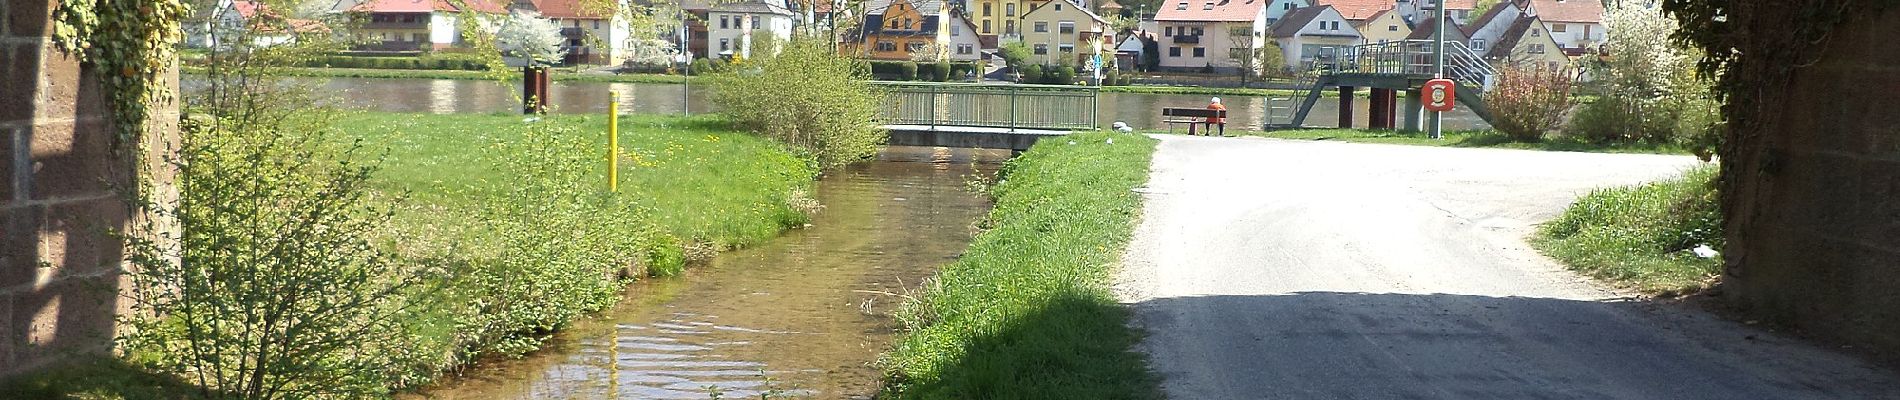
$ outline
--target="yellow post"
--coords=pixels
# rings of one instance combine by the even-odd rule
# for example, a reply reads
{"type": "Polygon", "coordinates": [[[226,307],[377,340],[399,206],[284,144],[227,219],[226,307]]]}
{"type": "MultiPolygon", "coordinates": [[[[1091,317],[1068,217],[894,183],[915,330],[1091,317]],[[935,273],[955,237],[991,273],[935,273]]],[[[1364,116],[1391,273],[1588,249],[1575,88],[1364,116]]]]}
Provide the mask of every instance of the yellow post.
{"type": "Polygon", "coordinates": [[[610,99],[608,107],[609,139],[608,167],[609,183],[610,192],[618,193],[618,155],[619,151],[618,142],[618,96],[617,92],[610,92],[610,99]]]}

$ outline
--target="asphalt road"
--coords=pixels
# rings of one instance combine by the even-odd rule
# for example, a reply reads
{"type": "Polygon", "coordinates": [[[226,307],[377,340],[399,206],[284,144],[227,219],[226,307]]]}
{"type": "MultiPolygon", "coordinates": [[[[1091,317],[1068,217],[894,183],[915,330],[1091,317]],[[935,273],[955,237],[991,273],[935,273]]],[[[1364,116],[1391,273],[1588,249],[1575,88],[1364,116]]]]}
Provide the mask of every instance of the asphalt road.
{"type": "Polygon", "coordinates": [[[1146,193],[1147,204],[1116,289],[1135,311],[1134,324],[1149,333],[1141,346],[1173,399],[1900,399],[1900,375],[1837,352],[1714,317],[1682,305],[1634,301],[1562,269],[1523,242],[1537,225],[1592,188],[1631,184],[1673,176],[1696,162],[1686,157],[1439,148],[1322,142],[1163,136],[1146,193]]]}

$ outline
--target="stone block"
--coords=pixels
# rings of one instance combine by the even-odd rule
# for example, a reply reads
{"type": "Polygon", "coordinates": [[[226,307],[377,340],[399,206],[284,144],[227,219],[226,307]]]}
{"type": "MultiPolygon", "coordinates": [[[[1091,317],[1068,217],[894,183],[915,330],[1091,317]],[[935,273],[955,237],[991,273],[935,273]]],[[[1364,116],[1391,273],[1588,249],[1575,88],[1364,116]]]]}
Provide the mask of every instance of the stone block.
{"type": "Polygon", "coordinates": [[[21,364],[39,364],[68,356],[74,353],[92,353],[110,350],[117,312],[121,308],[116,283],[120,281],[115,277],[90,278],[72,277],[58,280],[39,290],[7,294],[12,310],[8,320],[13,330],[15,351],[21,364]]]}
{"type": "Polygon", "coordinates": [[[16,157],[21,156],[15,151],[24,151],[23,146],[18,145],[18,140],[24,129],[0,123],[0,206],[14,200],[16,177],[15,173],[21,169],[15,166],[16,157]]]}
{"type": "Polygon", "coordinates": [[[0,236],[7,239],[0,242],[0,292],[5,292],[30,288],[39,272],[39,227],[43,225],[44,217],[44,208],[37,206],[21,206],[0,209],[0,236]]]}
{"type": "Polygon", "coordinates": [[[0,44],[0,54],[7,56],[0,60],[0,92],[6,95],[0,95],[0,126],[13,123],[23,123],[34,115],[38,107],[35,101],[38,97],[39,57],[41,46],[21,44],[0,44]]]}
{"type": "Polygon", "coordinates": [[[53,10],[56,6],[56,0],[7,0],[7,33],[17,36],[42,37],[50,35],[50,18],[53,10]]]}
{"type": "Polygon", "coordinates": [[[56,267],[55,275],[95,275],[103,272],[120,270],[123,262],[123,248],[114,235],[124,230],[130,212],[117,196],[93,200],[61,203],[46,206],[44,224],[40,230],[39,259],[56,267]]]}
{"type": "Polygon", "coordinates": [[[55,49],[48,43],[39,49],[43,59],[39,66],[39,81],[35,101],[37,105],[33,115],[37,119],[59,121],[90,117],[100,117],[106,114],[106,102],[105,95],[95,74],[88,73],[77,59],[55,49]]]}
{"type": "Polygon", "coordinates": [[[97,119],[84,119],[77,121],[54,121],[35,124],[27,134],[31,136],[29,140],[32,175],[28,180],[27,192],[31,198],[37,200],[82,197],[95,197],[109,194],[112,185],[123,185],[132,171],[112,151],[115,133],[110,130],[107,122],[97,119]]]}
{"type": "Polygon", "coordinates": [[[1854,186],[1860,181],[1850,172],[1857,169],[1858,161],[1833,153],[1823,153],[1789,150],[1783,158],[1781,172],[1774,177],[1777,186],[1771,204],[1786,211],[1769,217],[1787,234],[1824,237],[1844,237],[1858,221],[1854,220],[1853,209],[1859,199],[1854,186]]]}

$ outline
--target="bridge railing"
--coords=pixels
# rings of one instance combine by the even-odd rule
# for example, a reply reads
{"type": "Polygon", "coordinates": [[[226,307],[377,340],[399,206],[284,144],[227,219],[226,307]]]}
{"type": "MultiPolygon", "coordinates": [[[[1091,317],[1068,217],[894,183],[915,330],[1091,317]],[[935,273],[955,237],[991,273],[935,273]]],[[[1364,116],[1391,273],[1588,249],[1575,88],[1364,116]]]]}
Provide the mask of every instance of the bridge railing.
{"type": "MultiPolygon", "coordinates": [[[[1420,76],[1429,76],[1433,75],[1434,45],[1431,40],[1405,40],[1355,46],[1350,48],[1348,56],[1342,57],[1345,61],[1334,67],[1333,72],[1387,74],[1400,74],[1420,76]]],[[[1488,89],[1492,79],[1498,72],[1478,55],[1460,42],[1446,41],[1446,51],[1445,74],[1448,78],[1466,82],[1478,87],[1488,89]]]]}
{"type": "Polygon", "coordinates": [[[955,126],[1021,129],[1095,129],[1097,125],[1098,89],[1091,87],[1079,86],[962,84],[955,83],[877,82],[878,86],[886,92],[880,123],[889,125],[955,126]]]}

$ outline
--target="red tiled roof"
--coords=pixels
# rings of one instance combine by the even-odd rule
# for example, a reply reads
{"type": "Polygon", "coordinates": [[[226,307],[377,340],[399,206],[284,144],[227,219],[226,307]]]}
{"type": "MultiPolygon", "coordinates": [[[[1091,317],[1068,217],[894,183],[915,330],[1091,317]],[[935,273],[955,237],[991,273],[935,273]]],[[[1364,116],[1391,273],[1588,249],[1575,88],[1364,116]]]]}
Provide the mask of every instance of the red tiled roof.
{"type": "MultiPolygon", "coordinates": [[[[387,13],[424,13],[437,11],[458,12],[463,10],[448,0],[367,0],[350,9],[353,11],[387,13]]],[[[490,13],[507,13],[506,7],[501,4],[501,0],[461,0],[471,11],[490,13]]]]}
{"type": "Polygon", "coordinates": [[[1316,5],[1333,6],[1346,20],[1365,20],[1377,16],[1381,11],[1391,9],[1396,5],[1392,0],[1317,0],[1316,5]]]}
{"type": "Polygon", "coordinates": [[[1259,15],[1269,0],[1164,0],[1154,20],[1159,21],[1214,21],[1225,22],[1254,21],[1259,15]]]}
{"type": "Polygon", "coordinates": [[[1593,0],[1532,0],[1532,8],[1539,19],[1548,22],[1571,23],[1601,23],[1605,11],[1601,2],[1593,0]]]}
{"type": "Polygon", "coordinates": [[[567,19],[605,19],[606,15],[603,11],[610,11],[593,9],[582,5],[582,0],[531,0],[535,7],[543,17],[567,19]]]}
{"type": "Polygon", "coordinates": [[[1476,0],[1442,0],[1445,8],[1451,10],[1472,10],[1476,9],[1476,0]]]}

